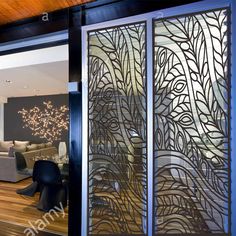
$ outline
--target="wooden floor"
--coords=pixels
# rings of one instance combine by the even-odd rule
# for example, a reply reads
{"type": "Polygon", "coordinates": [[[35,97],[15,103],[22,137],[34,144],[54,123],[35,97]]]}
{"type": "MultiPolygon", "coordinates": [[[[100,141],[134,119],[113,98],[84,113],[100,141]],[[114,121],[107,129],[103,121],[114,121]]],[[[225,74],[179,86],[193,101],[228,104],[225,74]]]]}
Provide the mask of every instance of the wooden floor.
{"type": "MultiPolygon", "coordinates": [[[[28,228],[33,228],[32,225],[37,228],[40,222],[45,224],[42,225],[47,227],[43,231],[54,233],[60,235],[67,235],[68,229],[67,231],[68,223],[68,208],[65,209],[65,218],[62,217],[62,214],[53,217],[55,221],[49,219],[48,221],[49,223],[43,220],[43,222],[38,220],[42,220],[45,213],[37,210],[36,205],[38,201],[38,195],[33,198],[29,197],[24,197],[16,194],[16,190],[25,187],[31,183],[32,183],[32,179],[28,179],[22,181],[18,183],[14,183],[0,182],[0,222],[11,223],[18,226],[22,226],[24,230],[21,229],[21,234],[18,235],[24,235],[23,231],[28,228]]],[[[4,236],[1,225],[4,223],[0,223],[0,236],[4,236]]],[[[7,235],[17,235],[19,234],[12,234],[8,233],[7,235]]]]}
{"type": "MultiPolygon", "coordinates": [[[[0,236],[19,236],[28,235],[23,233],[25,229],[25,227],[20,226],[11,224],[9,223],[0,222],[0,236]]],[[[54,234],[46,232],[38,232],[37,236],[61,236],[57,234],[54,234]]]]}

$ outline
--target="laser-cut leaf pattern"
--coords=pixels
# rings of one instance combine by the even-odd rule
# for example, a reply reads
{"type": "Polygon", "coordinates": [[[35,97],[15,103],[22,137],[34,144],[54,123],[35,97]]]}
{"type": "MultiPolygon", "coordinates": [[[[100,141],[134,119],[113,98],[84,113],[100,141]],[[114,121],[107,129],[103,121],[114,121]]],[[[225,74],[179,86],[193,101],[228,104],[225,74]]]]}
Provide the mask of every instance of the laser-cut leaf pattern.
{"type": "Polygon", "coordinates": [[[154,20],[154,53],[155,57],[154,64],[154,105],[155,112],[154,116],[155,124],[154,140],[155,154],[155,174],[154,178],[155,186],[154,196],[155,212],[155,233],[187,233],[227,233],[228,229],[224,226],[228,221],[229,187],[228,182],[229,160],[228,145],[229,141],[228,126],[228,94],[229,88],[227,46],[227,10],[223,9],[189,16],[154,20]]]}
{"type": "Polygon", "coordinates": [[[88,229],[89,235],[114,235],[118,234],[127,235],[146,235],[147,201],[146,194],[147,196],[146,131],[146,39],[145,23],[139,23],[128,25],[88,32],[88,48],[89,98],[88,110],[89,120],[89,186],[88,229]]]}

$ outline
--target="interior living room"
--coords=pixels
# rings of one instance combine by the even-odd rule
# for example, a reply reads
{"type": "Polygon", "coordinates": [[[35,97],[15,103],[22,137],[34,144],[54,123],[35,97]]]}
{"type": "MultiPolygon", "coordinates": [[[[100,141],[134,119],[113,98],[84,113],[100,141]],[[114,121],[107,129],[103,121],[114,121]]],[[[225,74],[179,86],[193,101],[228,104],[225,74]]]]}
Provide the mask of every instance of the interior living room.
{"type": "Polygon", "coordinates": [[[62,46],[51,47],[8,55],[1,57],[0,61],[0,181],[0,222],[10,223],[22,226],[24,230],[23,235],[33,235],[33,229],[39,231],[50,232],[60,235],[67,235],[68,231],[68,186],[69,174],[68,161],[69,108],[68,87],[68,45],[60,45],[62,46]],[[54,211],[57,206],[58,210],[54,211]],[[49,216],[45,215],[49,212],[49,216]]]}

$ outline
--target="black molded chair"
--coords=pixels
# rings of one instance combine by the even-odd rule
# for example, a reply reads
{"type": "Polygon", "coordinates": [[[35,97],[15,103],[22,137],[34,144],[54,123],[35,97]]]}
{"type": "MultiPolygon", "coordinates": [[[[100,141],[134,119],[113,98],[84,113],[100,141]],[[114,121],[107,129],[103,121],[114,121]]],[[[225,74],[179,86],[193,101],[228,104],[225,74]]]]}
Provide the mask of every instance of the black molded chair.
{"type": "Polygon", "coordinates": [[[24,189],[16,191],[17,193],[22,195],[33,196],[36,192],[40,191],[40,197],[39,202],[37,206],[38,209],[44,211],[48,211],[56,207],[61,208],[61,206],[66,207],[67,203],[67,184],[63,182],[60,171],[56,163],[50,161],[44,160],[40,160],[35,163],[33,171],[33,183],[29,186],[24,189]]]}
{"type": "Polygon", "coordinates": [[[27,175],[31,176],[33,171],[31,170],[33,169],[28,169],[27,166],[27,162],[26,164],[25,158],[23,154],[19,152],[15,152],[14,156],[15,155],[16,164],[17,172],[20,174],[27,175]]]}
{"type": "MultiPolygon", "coordinates": [[[[32,173],[33,171],[32,176],[33,183],[28,186],[22,189],[18,189],[16,192],[16,193],[21,195],[33,197],[35,194],[35,193],[40,191],[40,187],[38,181],[37,183],[36,175],[38,175],[38,168],[36,162],[35,163],[32,173]]],[[[17,151],[15,154],[17,166],[19,166],[23,167],[24,163],[23,162],[21,153],[17,153],[17,151]],[[18,158],[18,162],[17,160],[18,158]]]]}

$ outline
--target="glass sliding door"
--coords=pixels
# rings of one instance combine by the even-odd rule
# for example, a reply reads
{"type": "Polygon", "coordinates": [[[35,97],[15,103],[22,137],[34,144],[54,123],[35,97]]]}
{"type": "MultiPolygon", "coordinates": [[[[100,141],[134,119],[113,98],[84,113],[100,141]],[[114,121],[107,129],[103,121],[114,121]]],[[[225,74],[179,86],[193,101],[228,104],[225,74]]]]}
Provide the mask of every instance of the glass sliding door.
{"type": "Polygon", "coordinates": [[[197,234],[204,235],[211,234],[230,235],[230,121],[229,32],[229,9],[220,7],[214,8],[203,3],[194,5],[195,13],[189,13],[186,7],[170,9],[103,23],[83,27],[83,122],[83,214],[82,235],[143,235],[147,236],[171,234],[197,234]]]}
{"type": "Polygon", "coordinates": [[[147,234],[145,229],[147,214],[147,173],[146,154],[147,150],[146,143],[146,51],[146,28],[145,23],[136,23],[134,24],[124,25],[92,31],[88,32],[88,123],[88,180],[89,184],[88,189],[88,235],[95,235],[108,234],[143,235],[147,234]]]}
{"type": "Polygon", "coordinates": [[[154,193],[155,233],[228,233],[229,179],[229,101],[228,52],[228,48],[227,9],[218,10],[180,17],[154,20],[154,135],[155,160],[154,193]]]}

